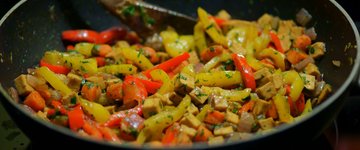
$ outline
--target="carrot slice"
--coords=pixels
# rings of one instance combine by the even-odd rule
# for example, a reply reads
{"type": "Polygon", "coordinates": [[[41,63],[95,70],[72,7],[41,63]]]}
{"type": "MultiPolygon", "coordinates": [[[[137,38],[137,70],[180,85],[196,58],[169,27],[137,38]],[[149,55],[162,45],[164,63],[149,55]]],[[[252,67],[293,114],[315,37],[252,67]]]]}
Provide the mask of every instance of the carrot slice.
{"type": "Polygon", "coordinates": [[[208,113],[205,118],[204,121],[205,122],[211,124],[218,124],[223,122],[225,118],[225,114],[219,111],[216,110],[212,111],[208,112],[208,113]]]}
{"type": "Polygon", "coordinates": [[[41,95],[36,91],[32,91],[26,98],[24,102],[24,104],[28,106],[33,109],[33,110],[37,112],[38,111],[43,110],[45,106],[45,101],[41,95]]]}

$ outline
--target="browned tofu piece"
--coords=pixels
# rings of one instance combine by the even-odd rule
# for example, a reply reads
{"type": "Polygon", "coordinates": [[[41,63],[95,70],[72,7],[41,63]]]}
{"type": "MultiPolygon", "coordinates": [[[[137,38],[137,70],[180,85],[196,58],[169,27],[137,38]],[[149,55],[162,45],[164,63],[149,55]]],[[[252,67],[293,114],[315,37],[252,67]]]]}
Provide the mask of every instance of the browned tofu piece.
{"type": "Polygon", "coordinates": [[[196,104],[202,104],[206,101],[209,96],[209,94],[204,92],[204,90],[198,87],[195,87],[189,94],[191,97],[193,103],[196,104]]]}
{"type": "Polygon", "coordinates": [[[201,121],[196,117],[192,114],[190,113],[186,113],[188,114],[185,114],[183,119],[181,120],[181,124],[183,124],[189,127],[196,129],[201,125],[201,121]]]}
{"type": "Polygon", "coordinates": [[[292,28],[291,26],[290,32],[291,30],[290,34],[290,38],[292,39],[296,39],[295,38],[304,34],[305,30],[305,28],[304,27],[294,26],[292,28]]]}
{"type": "Polygon", "coordinates": [[[21,95],[27,95],[31,92],[34,91],[33,87],[30,86],[27,81],[26,75],[23,74],[19,76],[13,81],[15,82],[15,86],[20,96],[21,95]]]}
{"type": "Polygon", "coordinates": [[[313,58],[315,59],[320,57],[324,55],[326,51],[325,43],[323,42],[317,42],[313,44],[309,47],[309,55],[313,58]]]}
{"type": "Polygon", "coordinates": [[[182,124],[180,127],[180,130],[192,138],[196,135],[196,130],[193,128],[191,128],[186,125],[182,124]]]}
{"type": "Polygon", "coordinates": [[[270,118],[262,119],[258,120],[259,124],[261,129],[266,130],[274,128],[275,123],[273,119],[274,118],[268,117],[270,118]]]}
{"type": "Polygon", "coordinates": [[[224,143],[225,141],[224,137],[222,136],[217,136],[215,137],[211,137],[208,142],[209,145],[219,145],[224,143]]]}
{"type": "Polygon", "coordinates": [[[271,25],[273,17],[273,16],[267,13],[263,14],[257,21],[258,23],[261,27],[265,27],[267,25],[271,25]]]}
{"type": "Polygon", "coordinates": [[[320,72],[318,68],[315,64],[311,63],[310,63],[304,68],[304,72],[307,74],[312,75],[316,77],[319,77],[320,76],[320,72]]]}
{"type": "Polygon", "coordinates": [[[269,82],[267,83],[262,86],[258,88],[257,88],[255,92],[260,96],[260,98],[267,100],[273,97],[277,92],[273,83],[271,82],[269,82]]]}
{"type": "Polygon", "coordinates": [[[292,43],[291,42],[291,30],[295,25],[295,23],[291,20],[283,20],[279,21],[279,24],[278,33],[277,33],[284,50],[286,51],[290,48],[292,43]]]}
{"type": "Polygon", "coordinates": [[[302,73],[299,73],[299,74],[302,79],[304,83],[304,87],[309,90],[314,90],[315,88],[316,79],[315,76],[302,73]]]}
{"type": "Polygon", "coordinates": [[[147,98],[144,102],[142,110],[143,112],[144,118],[148,118],[160,112],[161,112],[162,108],[163,107],[160,99],[158,98],[147,98]]]}
{"type": "Polygon", "coordinates": [[[104,81],[105,83],[105,85],[106,87],[112,84],[118,83],[122,83],[122,80],[118,78],[114,78],[116,79],[108,79],[104,81]]]}
{"type": "Polygon", "coordinates": [[[67,76],[69,80],[68,84],[69,88],[73,89],[77,91],[79,90],[81,85],[82,79],[83,78],[73,73],[69,73],[68,75],[67,73],[67,76]]]}
{"type": "Polygon", "coordinates": [[[284,83],[283,80],[283,78],[281,74],[273,74],[272,77],[272,81],[274,85],[275,89],[278,89],[282,87],[284,83]]]}
{"type": "Polygon", "coordinates": [[[255,99],[255,103],[253,107],[253,114],[256,116],[261,114],[265,114],[269,108],[270,108],[271,104],[269,101],[265,101],[260,99],[256,100],[255,99]]]}
{"type": "Polygon", "coordinates": [[[103,77],[96,76],[92,76],[87,78],[86,79],[86,80],[97,84],[101,89],[105,89],[106,87],[105,88],[105,83],[103,77]]]}
{"type": "Polygon", "coordinates": [[[255,80],[258,80],[271,75],[271,73],[269,69],[265,67],[266,68],[263,68],[255,72],[254,71],[254,76],[255,80]]]}
{"type": "Polygon", "coordinates": [[[222,96],[214,95],[215,96],[211,96],[212,101],[210,102],[212,102],[212,106],[213,106],[215,110],[224,111],[229,107],[229,105],[226,99],[222,96]]]}
{"type": "Polygon", "coordinates": [[[195,87],[195,79],[191,76],[187,74],[181,73],[179,73],[176,77],[174,85],[175,85],[175,91],[180,94],[183,95],[192,91],[195,87]]]}

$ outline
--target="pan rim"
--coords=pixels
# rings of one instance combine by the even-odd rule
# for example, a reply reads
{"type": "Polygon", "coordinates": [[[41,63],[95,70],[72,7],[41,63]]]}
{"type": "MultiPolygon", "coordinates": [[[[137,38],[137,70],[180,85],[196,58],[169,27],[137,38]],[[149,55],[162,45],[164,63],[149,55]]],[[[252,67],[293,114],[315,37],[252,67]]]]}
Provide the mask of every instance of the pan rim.
{"type": "MultiPolygon", "coordinates": [[[[255,142],[264,138],[268,138],[270,136],[275,135],[290,129],[305,122],[316,115],[322,111],[327,107],[333,103],[348,89],[351,82],[358,78],[355,78],[358,74],[360,63],[360,40],[359,33],[353,21],[347,12],[343,8],[342,6],[338,4],[335,0],[330,0],[331,5],[332,4],[344,15],[351,26],[356,39],[357,49],[356,47],[357,52],[356,56],[351,72],[348,77],[340,88],[330,97],[315,109],[313,111],[311,114],[306,116],[302,119],[298,121],[278,128],[274,131],[263,135],[255,136],[249,139],[230,143],[226,143],[216,146],[197,147],[196,145],[190,148],[218,148],[226,146],[231,146],[248,142],[255,142]]],[[[112,147],[133,148],[138,148],[140,147],[130,146],[126,144],[117,144],[106,142],[104,142],[88,138],[81,137],[69,130],[61,127],[55,126],[39,119],[35,117],[27,112],[18,104],[14,102],[3,88],[0,82],[0,90],[4,98],[14,107],[15,107],[28,117],[32,118],[34,120],[38,123],[50,129],[65,135],[70,136],[79,140],[95,143],[100,145],[104,145],[112,147]]],[[[16,9],[24,4],[28,0],[21,0],[16,4],[1,18],[0,23],[0,28],[6,20],[16,9]]],[[[182,147],[163,147],[167,149],[169,148],[172,149],[172,148],[177,149],[182,147]]],[[[189,148],[188,146],[183,148],[189,148]]]]}

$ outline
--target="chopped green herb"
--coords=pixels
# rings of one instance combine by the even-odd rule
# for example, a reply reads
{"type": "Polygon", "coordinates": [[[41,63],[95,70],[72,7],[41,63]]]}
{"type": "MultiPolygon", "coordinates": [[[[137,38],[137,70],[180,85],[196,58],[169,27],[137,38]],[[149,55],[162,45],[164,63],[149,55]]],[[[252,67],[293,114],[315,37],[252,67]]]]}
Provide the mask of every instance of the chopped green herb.
{"type": "Polygon", "coordinates": [[[210,52],[214,52],[215,50],[215,48],[213,47],[208,48],[210,49],[210,52]]]}
{"type": "Polygon", "coordinates": [[[231,75],[226,72],[225,75],[228,79],[232,78],[232,75],[231,75]]]}
{"type": "Polygon", "coordinates": [[[76,104],[77,102],[77,100],[75,96],[71,98],[71,104],[76,104]]]}
{"type": "Polygon", "coordinates": [[[135,129],[131,127],[130,127],[129,131],[130,129],[130,134],[134,137],[136,137],[138,135],[138,131],[135,129]]]}
{"type": "Polygon", "coordinates": [[[143,48],[140,48],[138,54],[137,53],[137,58],[139,58],[143,52],[144,51],[143,48]]]}
{"type": "Polygon", "coordinates": [[[136,8],[134,5],[129,5],[131,6],[128,6],[124,9],[123,9],[122,13],[127,16],[133,16],[135,14],[136,8]]]}
{"type": "Polygon", "coordinates": [[[133,68],[129,67],[129,71],[132,71],[132,69],[133,68]]]}
{"type": "Polygon", "coordinates": [[[210,29],[210,28],[214,27],[214,24],[213,23],[211,24],[205,28],[207,29],[206,30],[210,29]]]}

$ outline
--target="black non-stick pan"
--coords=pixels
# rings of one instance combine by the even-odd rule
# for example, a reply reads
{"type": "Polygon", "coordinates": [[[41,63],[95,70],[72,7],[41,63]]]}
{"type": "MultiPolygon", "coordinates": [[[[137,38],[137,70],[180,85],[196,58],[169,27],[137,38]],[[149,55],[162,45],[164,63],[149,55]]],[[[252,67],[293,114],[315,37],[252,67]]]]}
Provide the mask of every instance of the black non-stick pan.
{"type": "MultiPolygon", "coordinates": [[[[152,0],[148,2],[177,11],[196,18],[196,7],[201,6],[213,14],[221,9],[225,9],[235,18],[251,20],[258,19],[264,12],[279,16],[284,19],[295,19],[295,14],[303,7],[312,14],[313,18],[308,27],[314,26],[318,35],[317,41],[325,41],[327,49],[326,55],[318,62],[320,71],[324,73],[325,80],[333,86],[333,92],[325,102],[315,108],[312,113],[301,120],[290,125],[282,126],[275,132],[245,140],[232,143],[226,143],[212,148],[257,148],[262,147],[284,149],[292,149],[306,144],[322,132],[329,124],[340,110],[344,102],[344,98],[356,77],[359,69],[359,49],[356,45],[360,44],[359,34],[353,22],[344,10],[333,0],[298,0],[294,1],[286,0],[160,0],[152,0]],[[337,67],[332,64],[333,59],[341,61],[341,66],[337,67]]],[[[0,21],[0,65],[1,101],[14,120],[24,133],[35,143],[47,145],[51,144],[53,149],[62,147],[73,148],[78,144],[82,149],[89,148],[132,148],[132,146],[107,143],[81,137],[67,129],[42,121],[26,112],[22,106],[12,100],[5,90],[14,85],[13,81],[20,73],[25,73],[27,68],[35,66],[45,51],[54,49],[61,50],[65,49],[60,35],[63,30],[84,28],[88,29],[101,30],[114,26],[124,26],[117,19],[107,12],[94,0],[22,0],[11,9],[0,21]]],[[[203,145],[194,145],[195,148],[210,148],[203,145]]]]}

